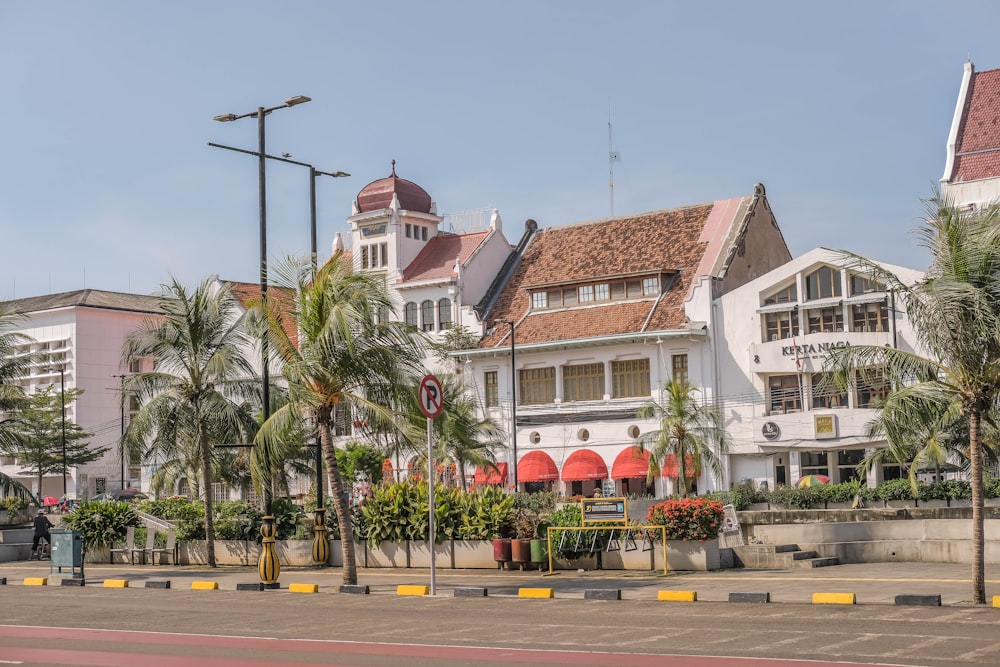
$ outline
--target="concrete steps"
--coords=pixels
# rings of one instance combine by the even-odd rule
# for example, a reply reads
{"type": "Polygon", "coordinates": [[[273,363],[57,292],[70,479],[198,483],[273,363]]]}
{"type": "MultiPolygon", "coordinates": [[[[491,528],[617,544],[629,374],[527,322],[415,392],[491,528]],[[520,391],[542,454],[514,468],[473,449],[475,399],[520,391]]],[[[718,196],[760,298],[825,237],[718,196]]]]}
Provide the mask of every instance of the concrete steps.
{"type": "Polygon", "coordinates": [[[802,550],[796,544],[785,544],[783,545],[746,545],[733,548],[735,565],[749,569],[781,569],[825,567],[841,564],[837,557],[820,557],[816,551],[802,550]]]}

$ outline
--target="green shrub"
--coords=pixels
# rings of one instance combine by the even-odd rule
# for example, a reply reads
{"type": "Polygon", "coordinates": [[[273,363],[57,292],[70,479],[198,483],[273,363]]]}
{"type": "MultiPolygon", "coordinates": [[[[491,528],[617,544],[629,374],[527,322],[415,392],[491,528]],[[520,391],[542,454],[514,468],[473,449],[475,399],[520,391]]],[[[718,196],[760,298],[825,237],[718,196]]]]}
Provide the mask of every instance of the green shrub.
{"type": "Polygon", "coordinates": [[[0,500],[0,509],[6,510],[12,514],[16,514],[28,507],[31,502],[29,498],[25,498],[17,496],[6,496],[0,500]]]}
{"type": "Polygon", "coordinates": [[[913,500],[914,498],[912,487],[908,479],[901,478],[888,481],[878,486],[875,492],[875,498],[884,501],[913,500]]]}
{"type": "Polygon", "coordinates": [[[925,501],[930,500],[966,500],[971,499],[971,486],[969,482],[964,480],[946,480],[927,484],[919,484],[917,491],[917,499],[925,501]]]}
{"type": "Polygon", "coordinates": [[[138,527],[140,523],[135,507],[129,502],[98,501],[87,501],[79,504],[70,512],[62,517],[62,523],[71,529],[79,532],[82,538],[84,551],[99,547],[109,546],[115,542],[124,542],[128,527],[138,527]]]}
{"type": "Polygon", "coordinates": [[[204,519],[204,505],[199,501],[193,501],[180,495],[160,500],[146,500],[140,503],[140,511],[165,520],[176,521],[199,521],[204,519]]]}
{"type": "Polygon", "coordinates": [[[513,494],[515,508],[528,510],[540,516],[545,515],[555,511],[555,507],[557,496],[556,492],[543,492],[531,493],[519,492],[513,494]]]}
{"type": "Polygon", "coordinates": [[[823,502],[817,489],[823,487],[806,487],[802,488],[785,486],[781,485],[770,491],[768,495],[770,504],[781,508],[802,510],[813,509],[821,505],[823,502]]]}
{"type": "Polygon", "coordinates": [[[670,500],[650,506],[647,515],[647,520],[650,524],[666,527],[666,536],[668,540],[702,541],[716,539],[721,531],[723,520],[723,506],[718,500],[702,497],[677,500],[670,500]]]}
{"type": "Polygon", "coordinates": [[[985,473],[983,479],[983,489],[985,498],[1000,498],[1000,477],[996,477],[989,473],[985,473]]]}

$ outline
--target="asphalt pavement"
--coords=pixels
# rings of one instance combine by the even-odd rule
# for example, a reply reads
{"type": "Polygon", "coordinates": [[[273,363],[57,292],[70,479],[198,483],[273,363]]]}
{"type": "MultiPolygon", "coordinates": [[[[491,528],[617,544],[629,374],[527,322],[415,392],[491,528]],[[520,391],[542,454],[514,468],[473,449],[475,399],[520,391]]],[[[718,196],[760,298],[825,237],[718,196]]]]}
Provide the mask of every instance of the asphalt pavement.
{"type": "MultiPolygon", "coordinates": [[[[435,573],[435,588],[437,596],[453,596],[456,588],[485,588],[489,596],[517,596],[521,588],[552,588],[556,598],[584,598],[586,590],[620,590],[622,599],[656,600],[659,591],[695,592],[698,601],[729,601],[731,593],[767,593],[772,603],[812,603],[814,593],[853,593],[857,604],[894,604],[897,596],[940,596],[942,605],[972,604],[972,566],[965,564],[895,562],[889,563],[846,564],[828,567],[779,570],[730,569],[710,572],[686,572],[582,571],[482,570],[437,569],[435,573]]],[[[85,586],[102,586],[105,580],[126,580],[130,588],[147,588],[147,582],[170,582],[170,588],[191,589],[193,582],[216,582],[220,589],[236,590],[238,584],[260,583],[256,567],[222,566],[215,568],[196,566],[109,564],[84,564],[85,586]]],[[[358,584],[369,587],[371,595],[396,595],[398,585],[430,586],[429,569],[358,568],[358,584]]],[[[287,590],[291,584],[315,584],[321,592],[338,592],[343,581],[342,568],[284,567],[279,576],[280,587],[287,590]]],[[[8,586],[23,585],[26,578],[46,577],[49,585],[62,585],[61,578],[71,578],[67,568],[58,573],[47,561],[0,562],[0,578],[5,578],[8,586]]],[[[986,567],[987,602],[1000,595],[1000,568],[986,567]]]]}

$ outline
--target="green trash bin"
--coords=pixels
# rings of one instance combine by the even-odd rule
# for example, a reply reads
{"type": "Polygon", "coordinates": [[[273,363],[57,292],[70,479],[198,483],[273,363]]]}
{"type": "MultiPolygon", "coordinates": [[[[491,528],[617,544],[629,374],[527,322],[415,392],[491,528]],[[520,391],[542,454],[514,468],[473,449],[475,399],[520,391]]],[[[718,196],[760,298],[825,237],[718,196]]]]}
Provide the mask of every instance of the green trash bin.
{"type": "Polygon", "coordinates": [[[81,535],[78,531],[63,529],[52,529],[50,533],[51,539],[51,550],[50,573],[56,572],[63,573],[63,568],[69,568],[70,573],[73,578],[84,578],[83,544],[81,535]]]}

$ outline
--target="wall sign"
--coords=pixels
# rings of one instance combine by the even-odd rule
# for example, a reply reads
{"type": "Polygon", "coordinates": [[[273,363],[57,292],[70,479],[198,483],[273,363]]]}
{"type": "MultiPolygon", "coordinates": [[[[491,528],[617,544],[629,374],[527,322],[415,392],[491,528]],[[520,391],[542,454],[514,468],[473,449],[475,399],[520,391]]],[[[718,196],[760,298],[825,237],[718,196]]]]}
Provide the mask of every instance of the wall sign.
{"type": "Polygon", "coordinates": [[[836,419],[835,415],[814,415],[814,431],[815,439],[835,439],[837,436],[836,419]]]}
{"type": "Polygon", "coordinates": [[[781,433],[779,426],[774,422],[765,422],[762,428],[762,434],[764,438],[770,441],[776,440],[780,437],[781,433]]]}

